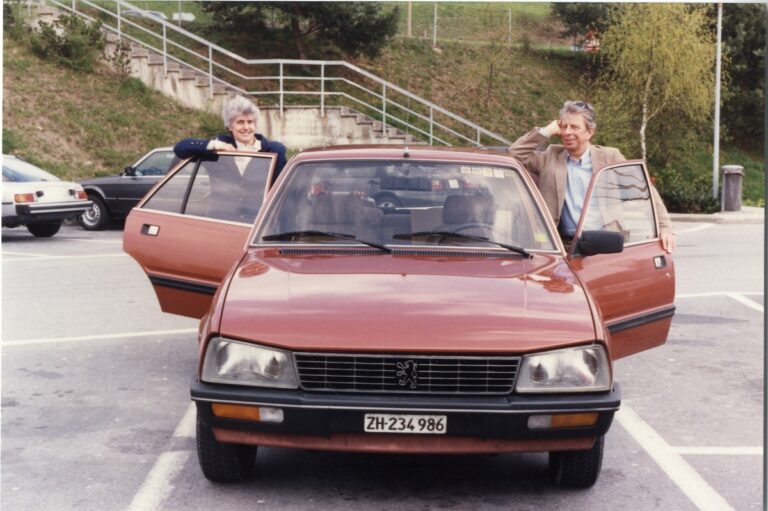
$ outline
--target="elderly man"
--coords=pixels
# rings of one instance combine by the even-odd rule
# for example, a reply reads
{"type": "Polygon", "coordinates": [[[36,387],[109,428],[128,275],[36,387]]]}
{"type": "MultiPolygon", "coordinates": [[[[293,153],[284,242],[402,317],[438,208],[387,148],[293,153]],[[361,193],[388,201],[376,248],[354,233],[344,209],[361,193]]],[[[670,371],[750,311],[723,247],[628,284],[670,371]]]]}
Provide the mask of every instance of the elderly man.
{"type": "MultiPolygon", "coordinates": [[[[589,144],[596,128],[594,108],[588,103],[576,101],[566,101],[559,113],[559,118],[542,128],[535,128],[515,141],[509,148],[509,152],[523,163],[529,171],[538,178],[538,186],[563,238],[567,240],[573,237],[584,206],[585,195],[593,172],[609,164],[626,160],[618,149],[589,144]],[[563,145],[551,144],[544,150],[539,149],[553,136],[559,136],[563,145]]],[[[651,192],[655,208],[659,214],[660,236],[663,248],[669,253],[673,252],[676,242],[669,215],[657,191],[651,186],[651,192]]]]}

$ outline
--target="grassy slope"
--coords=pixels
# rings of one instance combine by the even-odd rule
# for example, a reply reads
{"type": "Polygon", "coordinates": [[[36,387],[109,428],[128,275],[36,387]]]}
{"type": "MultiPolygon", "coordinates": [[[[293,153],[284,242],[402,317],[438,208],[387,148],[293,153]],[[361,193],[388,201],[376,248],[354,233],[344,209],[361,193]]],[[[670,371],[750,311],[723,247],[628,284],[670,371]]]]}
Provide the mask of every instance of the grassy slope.
{"type": "Polygon", "coordinates": [[[544,125],[556,116],[564,98],[579,96],[579,69],[573,59],[566,59],[553,52],[544,51],[528,52],[503,46],[470,46],[457,43],[443,43],[439,53],[420,41],[399,39],[392,42],[379,59],[361,62],[364,67],[394,83],[482,126],[511,139],[518,137],[535,125],[544,125]]]}
{"type": "Polygon", "coordinates": [[[154,146],[171,145],[181,138],[206,132],[221,122],[217,117],[180,106],[159,93],[147,89],[136,80],[120,81],[105,69],[93,74],[76,73],[50,62],[42,61],[28,51],[26,47],[5,36],[3,43],[3,127],[4,153],[9,150],[62,177],[76,179],[94,175],[116,173],[154,146]]]}

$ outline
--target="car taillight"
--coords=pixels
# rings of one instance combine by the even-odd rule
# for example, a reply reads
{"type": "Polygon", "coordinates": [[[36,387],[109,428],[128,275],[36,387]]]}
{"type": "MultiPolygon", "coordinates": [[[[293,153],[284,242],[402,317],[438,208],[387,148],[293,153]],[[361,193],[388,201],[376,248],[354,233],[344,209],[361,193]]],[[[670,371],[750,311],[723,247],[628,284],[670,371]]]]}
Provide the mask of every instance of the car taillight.
{"type": "Polygon", "coordinates": [[[76,198],[81,200],[85,200],[88,198],[87,193],[83,190],[78,190],[76,193],[76,198]]]}
{"type": "Polygon", "coordinates": [[[17,203],[22,203],[35,202],[36,200],[35,194],[31,193],[24,193],[22,194],[14,194],[14,201],[17,203]]]}

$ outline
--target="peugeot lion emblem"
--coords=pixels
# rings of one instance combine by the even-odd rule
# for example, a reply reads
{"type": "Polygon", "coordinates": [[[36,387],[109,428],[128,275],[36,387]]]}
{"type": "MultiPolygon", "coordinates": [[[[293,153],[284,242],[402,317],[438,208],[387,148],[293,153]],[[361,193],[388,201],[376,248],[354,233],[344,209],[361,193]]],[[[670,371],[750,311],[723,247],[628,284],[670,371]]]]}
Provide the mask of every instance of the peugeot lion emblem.
{"type": "Polygon", "coordinates": [[[398,385],[401,387],[408,387],[411,389],[417,389],[417,363],[413,360],[408,360],[403,362],[397,362],[397,370],[396,375],[398,379],[398,385]]]}

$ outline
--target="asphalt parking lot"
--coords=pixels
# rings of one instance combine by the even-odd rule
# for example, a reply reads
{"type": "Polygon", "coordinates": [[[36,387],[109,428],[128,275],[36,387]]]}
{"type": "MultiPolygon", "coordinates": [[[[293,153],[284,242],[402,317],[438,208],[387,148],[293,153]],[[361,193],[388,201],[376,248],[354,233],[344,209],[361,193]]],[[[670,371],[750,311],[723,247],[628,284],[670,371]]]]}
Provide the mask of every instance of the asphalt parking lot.
{"type": "Polygon", "coordinates": [[[260,449],[255,477],[238,485],[215,485],[204,479],[197,465],[189,385],[196,363],[196,321],[161,313],[150,285],[136,263],[121,251],[121,230],[91,233],[68,225],[52,239],[35,239],[23,229],[2,229],[2,426],[0,508],[17,510],[338,509],[527,509],[742,510],[763,508],[763,225],[678,224],[676,315],[667,345],[618,361],[615,374],[622,387],[623,405],[606,440],[606,451],[601,477],[590,490],[562,490],[547,483],[545,454],[482,456],[412,456],[349,454],[273,449],[260,449]]]}

